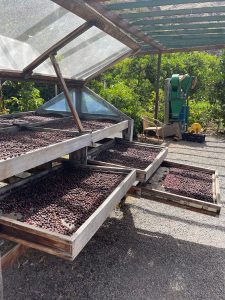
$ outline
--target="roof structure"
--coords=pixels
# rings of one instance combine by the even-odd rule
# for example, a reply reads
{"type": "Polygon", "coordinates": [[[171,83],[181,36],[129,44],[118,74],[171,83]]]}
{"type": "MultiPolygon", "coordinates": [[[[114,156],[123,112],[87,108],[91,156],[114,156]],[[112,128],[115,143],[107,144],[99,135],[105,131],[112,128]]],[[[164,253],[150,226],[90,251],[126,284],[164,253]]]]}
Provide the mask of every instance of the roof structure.
{"type": "Polygon", "coordinates": [[[0,0],[0,79],[31,80],[58,80],[50,58],[51,54],[55,56],[61,71],[62,75],[68,83],[75,84],[79,84],[91,78],[112,64],[138,50],[139,46],[134,40],[123,31],[117,27],[83,1],[71,0],[70,1],[60,0],[53,1],[49,0],[0,0]]]}
{"type": "Polygon", "coordinates": [[[198,1],[194,0],[115,0],[108,1],[100,0],[87,0],[88,3],[100,13],[121,28],[137,41],[142,50],[142,53],[156,53],[175,52],[201,50],[218,49],[225,48],[225,1],[218,1],[202,0],[198,1]]]}

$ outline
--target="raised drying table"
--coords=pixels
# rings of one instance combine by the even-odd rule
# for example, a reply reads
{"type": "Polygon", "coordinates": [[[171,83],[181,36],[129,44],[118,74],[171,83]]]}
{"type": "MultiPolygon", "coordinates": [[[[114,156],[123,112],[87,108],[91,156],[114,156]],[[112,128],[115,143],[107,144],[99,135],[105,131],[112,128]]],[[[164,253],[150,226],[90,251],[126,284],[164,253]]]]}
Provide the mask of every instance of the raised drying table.
{"type": "MultiPolygon", "coordinates": [[[[85,119],[83,120],[81,119],[84,129],[91,132],[92,138],[92,142],[94,143],[99,141],[105,138],[109,138],[112,135],[118,134],[118,133],[128,129],[129,125],[129,121],[127,120],[126,120],[119,122],[114,121],[110,120],[89,119],[89,120],[85,119]]],[[[46,123],[42,125],[41,124],[41,128],[52,129],[62,131],[74,132],[78,132],[78,130],[74,122],[71,118],[63,118],[60,122],[54,121],[46,123]]],[[[32,127],[37,126],[36,124],[32,124],[32,127]]]]}
{"type": "Polygon", "coordinates": [[[166,160],[165,160],[148,182],[139,185],[137,189],[139,189],[139,195],[144,198],[169,204],[185,208],[210,215],[219,215],[221,209],[218,173],[216,170],[202,168],[185,164],[176,163],[166,160]]]}
{"type": "Polygon", "coordinates": [[[13,126],[11,128],[0,131],[0,142],[1,146],[0,163],[0,180],[3,180],[17,174],[48,162],[67,154],[71,153],[80,149],[91,145],[91,134],[88,133],[81,135],[77,133],[70,132],[55,132],[37,128],[27,129],[23,129],[13,126]]]}
{"type": "MultiPolygon", "coordinates": [[[[23,180],[13,185],[0,189],[0,208],[2,212],[0,219],[0,237],[8,239],[17,242],[25,246],[34,248],[69,260],[73,260],[92,237],[108,216],[111,211],[127,192],[134,182],[136,177],[135,170],[124,170],[113,168],[103,168],[92,166],[80,167],[75,169],[62,166],[55,170],[47,171],[41,175],[35,175],[23,180]]],[[[19,251],[16,247],[15,251],[19,251]]]]}
{"type": "Polygon", "coordinates": [[[165,158],[168,152],[168,148],[158,146],[135,142],[130,142],[119,138],[115,138],[93,149],[88,152],[88,162],[95,165],[120,167],[136,169],[137,180],[143,182],[147,181],[150,177],[158,168],[165,158]]]}

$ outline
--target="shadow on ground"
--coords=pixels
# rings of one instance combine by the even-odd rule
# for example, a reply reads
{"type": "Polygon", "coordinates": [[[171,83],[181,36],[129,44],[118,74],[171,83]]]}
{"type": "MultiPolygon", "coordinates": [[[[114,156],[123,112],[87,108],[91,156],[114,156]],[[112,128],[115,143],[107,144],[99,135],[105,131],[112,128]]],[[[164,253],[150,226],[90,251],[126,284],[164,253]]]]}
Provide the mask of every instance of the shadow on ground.
{"type": "Polygon", "coordinates": [[[32,250],[28,251],[16,264],[4,273],[4,294],[5,300],[28,300],[43,299],[47,300],[58,299],[69,300],[82,299],[129,299],[172,300],[210,299],[217,300],[225,299],[225,249],[221,249],[176,239],[171,236],[135,228],[132,214],[128,205],[123,205],[122,210],[119,217],[111,218],[107,220],[94,237],[76,259],[72,263],[32,250]]]}

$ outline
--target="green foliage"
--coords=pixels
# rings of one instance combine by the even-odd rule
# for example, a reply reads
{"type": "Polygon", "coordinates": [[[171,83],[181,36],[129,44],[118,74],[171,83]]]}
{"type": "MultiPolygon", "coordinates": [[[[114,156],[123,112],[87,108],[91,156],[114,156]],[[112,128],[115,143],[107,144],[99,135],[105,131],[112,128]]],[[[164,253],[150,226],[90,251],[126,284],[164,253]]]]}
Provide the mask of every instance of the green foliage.
{"type": "MultiPolygon", "coordinates": [[[[199,121],[204,126],[215,119],[220,118],[222,114],[221,103],[225,106],[225,100],[223,96],[225,93],[225,53],[221,57],[203,52],[194,52],[190,53],[181,53],[162,55],[160,89],[159,112],[158,119],[163,121],[164,117],[164,89],[165,79],[170,77],[174,74],[188,74],[192,76],[197,76],[198,80],[196,88],[190,92],[190,122],[194,122],[199,121]],[[218,86],[222,87],[222,92],[218,94],[218,86]]],[[[141,131],[141,116],[146,115],[153,117],[154,113],[156,81],[157,56],[151,56],[147,55],[142,57],[128,58],[119,63],[89,83],[90,88],[112,103],[118,108],[131,117],[135,119],[135,128],[136,132],[141,131]]]]}
{"type": "Polygon", "coordinates": [[[10,97],[6,99],[4,99],[4,108],[10,112],[10,113],[18,111],[22,112],[23,111],[35,110],[36,109],[41,105],[44,103],[44,99],[40,97],[40,91],[35,87],[33,82],[21,82],[15,83],[8,81],[10,82],[7,82],[5,94],[10,97]]]}

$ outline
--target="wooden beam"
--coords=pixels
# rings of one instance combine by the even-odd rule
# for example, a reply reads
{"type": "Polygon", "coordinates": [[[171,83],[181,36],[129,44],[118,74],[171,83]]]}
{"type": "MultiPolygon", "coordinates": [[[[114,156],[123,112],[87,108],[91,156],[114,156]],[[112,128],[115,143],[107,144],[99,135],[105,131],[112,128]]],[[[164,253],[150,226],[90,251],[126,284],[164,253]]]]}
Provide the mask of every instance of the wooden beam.
{"type": "MultiPolygon", "coordinates": [[[[216,45],[211,45],[197,46],[189,47],[171,48],[167,49],[162,51],[162,53],[171,53],[184,52],[201,51],[214,50],[225,49],[225,43],[221,45],[215,44],[216,45]]],[[[136,54],[138,56],[152,54],[158,54],[158,52],[153,50],[146,50],[148,49],[140,51],[136,54]]]]}
{"type": "MultiPolygon", "coordinates": [[[[52,76],[40,74],[37,73],[27,78],[24,78],[24,75],[22,71],[10,70],[0,70],[0,79],[3,80],[22,81],[32,81],[43,82],[58,83],[58,79],[57,76],[52,76]]],[[[82,80],[78,80],[70,78],[66,78],[64,79],[68,86],[82,86],[84,85],[84,81],[82,80]]]]}
{"type": "Polygon", "coordinates": [[[120,17],[113,13],[104,9],[105,8],[92,0],[88,0],[88,3],[96,10],[107,18],[117,26],[121,28],[125,31],[132,35],[136,38],[142,40],[146,43],[150,45],[152,47],[156,49],[160,52],[164,47],[159,43],[150,37],[146,36],[143,32],[140,31],[125,20],[121,19],[120,17]]]}
{"type": "Polygon", "coordinates": [[[6,253],[1,257],[1,267],[3,271],[12,265],[19,257],[20,256],[24,253],[25,253],[28,248],[28,247],[25,246],[20,244],[18,244],[15,246],[6,253]]]}
{"type": "MultiPolygon", "coordinates": [[[[154,0],[148,1],[144,0],[144,1],[125,1],[117,3],[106,3],[105,5],[108,9],[113,10],[132,9],[139,8],[160,6],[173,5],[185,4],[200,3],[212,2],[213,3],[215,1],[205,0],[199,0],[201,1],[193,0],[173,0],[171,4],[171,0],[154,0]]],[[[107,0],[96,0],[96,2],[105,2],[109,0],[107,0]]],[[[221,2],[224,0],[220,0],[216,2],[221,2]]]]}
{"type": "Polygon", "coordinates": [[[71,111],[73,117],[76,124],[78,128],[79,132],[83,132],[84,130],[80,120],[79,115],[78,115],[76,110],[71,101],[69,91],[64,80],[62,75],[58,64],[54,55],[52,54],[50,54],[50,58],[57,76],[59,80],[59,82],[64,93],[66,99],[71,111]]]}
{"type": "Polygon", "coordinates": [[[158,118],[158,114],[159,100],[159,95],[160,83],[160,79],[161,63],[161,53],[159,53],[158,56],[157,64],[157,68],[156,85],[156,94],[155,105],[154,118],[156,119],[158,118]]]}
{"type": "Polygon", "coordinates": [[[81,0],[51,0],[54,2],[68,10],[72,12],[76,15],[88,21],[93,21],[97,22],[96,26],[122,43],[126,45],[130,48],[136,51],[140,48],[136,41],[129,36],[128,35],[109,20],[107,19],[89,5],[83,1],[81,0]]]}
{"type": "Polygon", "coordinates": [[[84,33],[86,31],[94,25],[94,23],[92,22],[86,22],[80,26],[67,35],[48,49],[38,57],[26,67],[24,68],[23,73],[26,77],[26,75],[32,73],[32,71],[47,59],[51,53],[55,53],[77,37],[84,33]]]}

